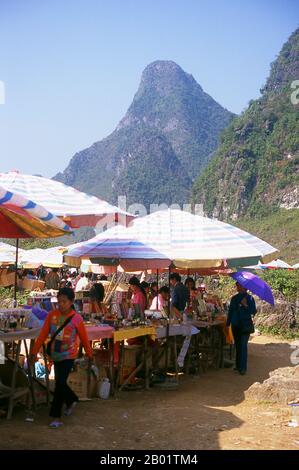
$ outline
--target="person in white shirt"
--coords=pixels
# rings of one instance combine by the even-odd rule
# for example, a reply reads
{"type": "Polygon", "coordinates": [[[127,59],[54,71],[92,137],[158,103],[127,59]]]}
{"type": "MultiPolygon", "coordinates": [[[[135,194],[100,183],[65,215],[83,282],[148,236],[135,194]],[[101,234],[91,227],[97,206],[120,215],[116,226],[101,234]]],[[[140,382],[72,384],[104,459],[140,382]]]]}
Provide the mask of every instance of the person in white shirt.
{"type": "Polygon", "coordinates": [[[152,303],[150,307],[150,310],[157,310],[161,311],[163,308],[167,307],[168,303],[169,295],[169,288],[166,286],[164,286],[160,288],[158,296],[158,300],[156,295],[152,301],[152,303]]]}
{"type": "Polygon", "coordinates": [[[85,273],[82,272],[80,276],[80,278],[76,285],[75,292],[79,292],[83,290],[86,290],[89,283],[89,281],[86,276],[85,273]]]}

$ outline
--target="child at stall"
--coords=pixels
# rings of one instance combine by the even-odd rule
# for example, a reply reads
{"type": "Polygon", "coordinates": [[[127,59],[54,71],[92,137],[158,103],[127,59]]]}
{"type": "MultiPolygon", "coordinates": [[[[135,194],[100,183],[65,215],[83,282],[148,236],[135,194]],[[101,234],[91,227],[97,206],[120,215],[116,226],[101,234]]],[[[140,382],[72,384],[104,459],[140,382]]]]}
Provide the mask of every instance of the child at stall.
{"type": "Polygon", "coordinates": [[[36,378],[45,380],[44,379],[46,378],[46,371],[44,357],[43,359],[42,355],[38,354],[37,357],[38,360],[35,363],[35,372],[36,378]]]}

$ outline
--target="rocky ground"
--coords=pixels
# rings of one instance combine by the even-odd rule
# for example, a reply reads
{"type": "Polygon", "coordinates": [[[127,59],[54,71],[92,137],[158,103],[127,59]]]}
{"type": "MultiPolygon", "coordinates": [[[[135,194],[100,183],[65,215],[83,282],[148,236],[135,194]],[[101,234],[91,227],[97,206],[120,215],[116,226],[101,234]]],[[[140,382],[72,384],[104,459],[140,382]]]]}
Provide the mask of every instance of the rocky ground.
{"type": "Polygon", "coordinates": [[[23,410],[16,411],[10,423],[2,418],[0,422],[0,449],[160,449],[164,450],[175,449],[299,449],[299,428],[292,428],[287,426],[290,416],[288,406],[245,398],[245,391],[255,382],[262,382],[269,377],[270,372],[281,367],[291,366],[290,357],[293,351],[288,342],[264,336],[257,336],[250,343],[249,370],[247,376],[239,376],[231,369],[211,371],[201,376],[181,376],[179,390],[160,390],[122,392],[117,398],[106,401],[99,399],[80,403],[72,416],[66,419],[63,428],[56,430],[48,429],[47,407],[43,405],[38,412],[34,423],[24,422],[25,415],[23,410]]]}

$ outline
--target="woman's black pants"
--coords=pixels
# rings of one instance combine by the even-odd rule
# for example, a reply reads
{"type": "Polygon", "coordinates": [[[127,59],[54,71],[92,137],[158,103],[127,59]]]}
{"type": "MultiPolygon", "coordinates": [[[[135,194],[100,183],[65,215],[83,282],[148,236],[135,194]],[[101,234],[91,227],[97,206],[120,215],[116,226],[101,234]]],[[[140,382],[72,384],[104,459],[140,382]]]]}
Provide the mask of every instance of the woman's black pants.
{"type": "Polygon", "coordinates": [[[55,387],[54,396],[50,411],[50,416],[54,418],[60,418],[61,416],[63,404],[65,403],[68,408],[76,401],[78,401],[78,397],[70,388],[67,383],[67,380],[72,368],[74,363],[74,359],[68,359],[58,362],[54,362],[55,380],[55,387]]]}

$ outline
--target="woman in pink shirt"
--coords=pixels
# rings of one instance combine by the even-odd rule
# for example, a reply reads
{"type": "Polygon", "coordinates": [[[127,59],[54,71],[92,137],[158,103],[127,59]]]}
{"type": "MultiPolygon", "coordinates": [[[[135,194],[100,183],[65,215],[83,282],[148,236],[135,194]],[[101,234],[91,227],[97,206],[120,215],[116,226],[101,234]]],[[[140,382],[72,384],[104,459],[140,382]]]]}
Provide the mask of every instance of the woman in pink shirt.
{"type": "Polygon", "coordinates": [[[134,276],[130,278],[129,283],[131,289],[133,293],[131,300],[131,301],[133,305],[137,304],[140,305],[141,314],[143,314],[147,306],[147,301],[146,294],[137,277],[135,276],[134,276]]]}

